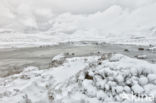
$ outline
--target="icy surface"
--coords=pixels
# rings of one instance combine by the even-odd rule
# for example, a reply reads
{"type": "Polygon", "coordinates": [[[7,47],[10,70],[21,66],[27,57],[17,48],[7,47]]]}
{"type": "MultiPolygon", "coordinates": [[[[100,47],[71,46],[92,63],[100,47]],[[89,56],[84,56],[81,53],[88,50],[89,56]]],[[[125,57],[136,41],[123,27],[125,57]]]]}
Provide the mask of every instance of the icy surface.
{"type": "MultiPolygon", "coordinates": [[[[122,102],[127,103],[136,102],[131,99],[122,97],[123,93],[129,95],[130,95],[134,98],[140,98],[136,95],[142,94],[147,96],[148,95],[156,96],[156,69],[155,71],[156,64],[151,64],[145,61],[139,60],[132,58],[119,54],[106,54],[102,56],[81,57],[77,57],[71,58],[66,59],[62,65],[44,70],[40,70],[36,67],[31,67],[25,68],[25,70],[19,74],[18,74],[3,78],[0,78],[0,102],[3,103],[44,103],[48,103],[52,102],[57,103],[90,103],[117,102],[121,103],[122,102]]],[[[152,101],[147,101],[143,103],[155,103],[152,101]]]]}

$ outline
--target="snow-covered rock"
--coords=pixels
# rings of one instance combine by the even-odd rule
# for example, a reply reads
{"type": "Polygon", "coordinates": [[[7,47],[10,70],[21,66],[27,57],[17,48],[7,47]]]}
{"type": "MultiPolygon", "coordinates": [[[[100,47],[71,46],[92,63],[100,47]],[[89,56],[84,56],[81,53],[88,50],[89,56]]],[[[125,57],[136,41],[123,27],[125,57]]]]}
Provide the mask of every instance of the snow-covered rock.
{"type": "Polygon", "coordinates": [[[131,88],[129,86],[125,86],[124,89],[125,92],[130,93],[131,92],[131,88]]]}
{"type": "Polygon", "coordinates": [[[65,56],[64,54],[60,54],[52,58],[52,61],[56,61],[54,60],[59,61],[60,61],[64,60],[65,56]]]}
{"type": "Polygon", "coordinates": [[[52,60],[50,64],[50,67],[55,67],[60,65],[63,64],[64,60],[65,62],[65,54],[60,54],[52,58],[52,60]]]}
{"type": "Polygon", "coordinates": [[[147,57],[147,55],[138,55],[134,57],[137,57],[135,58],[142,59],[146,59],[147,57]]]}
{"type": "Polygon", "coordinates": [[[156,47],[153,47],[146,49],[149,50],[153,52],[155,52],[156,51],[156,47]]]}

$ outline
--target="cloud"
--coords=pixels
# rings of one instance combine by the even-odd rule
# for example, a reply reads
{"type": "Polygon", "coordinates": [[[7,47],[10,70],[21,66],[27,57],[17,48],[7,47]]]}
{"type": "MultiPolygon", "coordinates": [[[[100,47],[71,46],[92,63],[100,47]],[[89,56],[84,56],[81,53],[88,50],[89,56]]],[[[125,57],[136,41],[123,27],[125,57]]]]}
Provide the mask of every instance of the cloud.
{"type": "MultiPolygon", "coordinates": [[[[154,0],[0,0],[0,28],[11,28],[18,31],[28,30],[28,27],[31,31],[32,29],[37,30],[49,30],[47,29],[54,27],[53,23],[56,23],[58,19],[56,19],[62,17],[61,15],[62,15],[67,12],[71,14],[67,19],[69,19],[71,24],[75,23],[75,21],[80,22],[82,23],[77,25],[79,25],[86,28],[90,28],[90,25],[96,25],[97,28],[108,30],[113,26],[115,22],[116,26],[119,22],[119,24],[132,26],[137,25],[127,21],[129,20],[134,21],[141,24],[145,23],[144,20],[146,21],[149,20],[147,15],[145,14],[151,15],[152,17],[153,12],[152,14],[153,9],[149,14],[147,9],[151,7],[147,6],[153,5],[156,1],[154,0]],[[121,19],[122,19],[126,20],[122,23],[120,23],[121,19]],[[139,16],[141,15],[146,15],[143,17],[139,16]],[[142,12],[145,11],[146,13],[142,12]],[[141,12],[142,14],[139,13],[141,12]],[[86,18],[84,19],[81,18],[86,18]],[[142,19],[139,18],[144,18],[142,19]]],[[[63,17],[61,23],[65,24],[66,22],[63,17]]],[[[116,28],[120,28],[117,25],[116,28]]],[[[150,18],[154,19],[155,18],[149,17],[150,18]]],[[[60,25],[62,24],[58,24],[56,25],[60,25]]]]}

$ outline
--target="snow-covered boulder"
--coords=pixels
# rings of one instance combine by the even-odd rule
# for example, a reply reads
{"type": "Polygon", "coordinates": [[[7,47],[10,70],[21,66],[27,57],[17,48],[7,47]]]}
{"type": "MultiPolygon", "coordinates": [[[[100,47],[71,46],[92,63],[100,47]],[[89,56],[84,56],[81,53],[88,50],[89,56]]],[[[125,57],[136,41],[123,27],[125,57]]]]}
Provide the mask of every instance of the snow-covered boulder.
{"type": "Polygon", "coordinates": [[[156,47],[152,47],[150,48],[146,49],[153,52],[156,52],[156,47]]]}
{"type": "Polygon", "coordinates": [[[147,55],[136,55],[135,57],[139,59],[147,59],[147,55]]]}
{"type": "Polygon", "coordinates": [[[66,57],[65,54],[60,54],[52,58],[52,60],[50,64],[49,63],[50,67],[55,67],[60,65],[64,63],[62,62],[64,62],[66,57]]]}

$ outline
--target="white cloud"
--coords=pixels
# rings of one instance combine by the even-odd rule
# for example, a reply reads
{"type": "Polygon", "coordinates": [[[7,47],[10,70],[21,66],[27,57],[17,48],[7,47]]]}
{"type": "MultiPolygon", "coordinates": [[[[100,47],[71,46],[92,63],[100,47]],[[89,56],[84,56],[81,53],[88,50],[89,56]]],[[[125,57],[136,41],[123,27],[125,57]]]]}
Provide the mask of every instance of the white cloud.
{"type": "Polygon", "coordinates": [[[31,28],[45,30],[49,29],[52,25],[51,23],[56,23],[58,19],[64,12],[68,12],[74,15],[72,15],[68,16],[64,21],[64,17],[61,22],[62,24],[60,24],[57,24],[58,29],[61,30],[63,29],[60,27],[67,28],[69,27],[63,27],[63,24],[69,26],[69,24],[75,25],[72,23],[75,23],[81,27],[87,29],[91,28],[97,30],[105,30],[105,32],[109,32],[114,29],[114,32],[118,32],[120,28],[124,31],[127,30],[126,27],[130,29],[136,27],[136,25],[145,25],[144,22],[148,25],[154,24],[156,20],[155,21],[155,16],[154,12],[155,6],[153,6],[155,2],[155,0],[0,0],[0,27],[2,28],[6,27],[15,29],[16,30],[21,30],[23,31],[24,29],[29,30],[26,28],[31,28]],[[90,16],[83,15],[86,14],[90,16]],[[68,22],[66,20],[69,19],[68,22]],[[58,26],[58,25],[62,25],[62,26],[58,26]],[[81,23],[76,23],[79,22],[81,23]]]}

